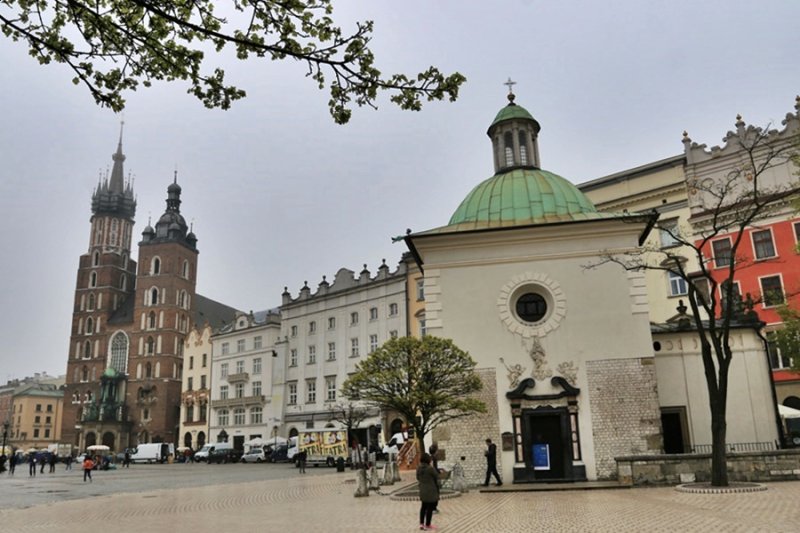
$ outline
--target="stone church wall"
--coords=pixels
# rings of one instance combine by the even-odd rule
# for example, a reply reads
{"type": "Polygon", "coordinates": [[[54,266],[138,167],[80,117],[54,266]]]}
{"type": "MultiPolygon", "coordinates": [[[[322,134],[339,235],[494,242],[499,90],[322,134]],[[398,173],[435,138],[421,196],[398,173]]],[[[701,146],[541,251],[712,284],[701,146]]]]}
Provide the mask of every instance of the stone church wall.
{"type": "Polygon", "coordinates": [[[440,461],[440,466],[449,469],[456,463],[460,463],[464,469],[466,481],[471,485],[483,482],[486,469],[486,461],[484,456],[485,438],[491,438],[498,448],[498,470],[502,472],[502,459],[497,396],[496,373],[495,369],[476,369],[483,383],[483,389],[475,396],[486,404],[487,409],[486,413],[473,415],[455,420],[434,430],[428,442],[436,442],[444,456],[440,461]]]}
{"type": "Polygon", "coordinates": [[[598,479],[615,478],[617,472],[615,456],[661,453],[662,438],[655,366],[653,358],[625,359],[586,361],[586,367],[589,385],[588,392],[592,415],[592,424],[596,466],[598,479]]]}

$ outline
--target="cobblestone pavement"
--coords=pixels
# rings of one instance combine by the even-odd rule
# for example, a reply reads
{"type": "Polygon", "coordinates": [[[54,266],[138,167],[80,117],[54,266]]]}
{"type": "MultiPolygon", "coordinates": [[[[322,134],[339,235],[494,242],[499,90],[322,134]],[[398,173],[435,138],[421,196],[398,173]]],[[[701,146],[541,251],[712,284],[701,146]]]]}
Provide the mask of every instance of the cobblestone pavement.
{"type": "MultiPolygon", "coordinates": [[[[392,500],[387,496],[373,493],[369,498],[354,498],[354,474],[336,474],[327,469],[311,470],[304,476],[286,468],[279,472],[283,479],[248,480],[248,476],[265,474],[254,466],[228,464],[224,483],[218,480],[212,485],[200,486],[195,482],[209,471],[180,470],[180,464],[147,470],[148,484],[162,489],[118,493],[121,477],[97,475],[95,483],[82,483],[79,476],[62,476],[67,481],[48,480],[39,487],[47,493],[46,483],[61,487],[69,485],[66,493],[50,493],[51,502],[0,510],[0,532],[75,532],[112,531],[116,533],[139,532],[244,532],[263,531],[300,532],[320,530],[326,532],[417,532],[418,502],[392,500]]],[[[440,531],[469,533],[589,531],[596,532],[793,532],[800,531],[800,482],[770,483],[768,491],[746,494],[702,495],[680,493],[671,488],[546,492],[480,493],[475,491],[440,502],[441,513],[433,517],[440,531]]],[[[13,481],[4,475],[0,481],[0,503],[22,487],[34,484],[18,475],[13,481]]],[[[382,488],[385,493],[402,485],[398,484],[382,488]]],[[[410,481],[410,474],[404,473],[404,480],[410,481]]]]}

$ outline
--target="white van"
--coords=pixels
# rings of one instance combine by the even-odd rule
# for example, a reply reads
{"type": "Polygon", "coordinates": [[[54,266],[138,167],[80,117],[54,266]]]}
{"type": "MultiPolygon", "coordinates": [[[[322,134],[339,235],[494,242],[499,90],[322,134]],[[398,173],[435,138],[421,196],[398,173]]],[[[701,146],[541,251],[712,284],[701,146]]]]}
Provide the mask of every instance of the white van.
{"type": "Polygon", "coordinates": [[[214,451],[232,450],[233,448],[232,443],[221,442],[216,443],[210,443],[206,444],[198,451],[194,455],[194,460],[198,462],[208,461],[210,454],[214,451]]]}
{"type": "Polygon", "coordinates": [[[174,456],[174,445],[171,443],[148,443],[139,445],[131,452],[131,462],[135,463],[140,462],[144,462],[149,463],[167,461],[170,455],[174,456]]]}

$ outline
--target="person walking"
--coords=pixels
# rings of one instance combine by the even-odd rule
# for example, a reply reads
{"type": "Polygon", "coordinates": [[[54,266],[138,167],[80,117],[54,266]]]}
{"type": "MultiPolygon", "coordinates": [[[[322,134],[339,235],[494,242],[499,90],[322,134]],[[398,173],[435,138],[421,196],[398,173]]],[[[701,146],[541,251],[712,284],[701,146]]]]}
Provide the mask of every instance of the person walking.
{"type": "Polygon", "coordinates": [[[128,468],[130,468],[129,467],[131,461],[131,457],[130,452],[127,448],[124,453],[123,463],[123,467],[128,468]]]}
{"type": "Polygon", "coordinates": [[[301,475],[302,474],[306,473],[307,451],[303,450],[298,453],[298,464],[300,471],[301,475]]]}
{"type": "Polygon", "coordinates": [[[17,462],[16,453],[12,453],[10,457],[9,458],[9,475],[12,476],[14,475],[16,463],[17,462]]]}
{"type": "Polygon", "coordinates": [[[28,459],[29,463],[29,477],[35,477],[36,475],[36,455],[34,454],[30,454],[28,459]]]}
{"type": "Polygon", "coordinates": [[[497,486],[502,486],[502,481],[497,470],[496,445],[488,437],[486,440],[487,449],[484,453],[487,463],[487,468],[485,480],[483,485],[484,487],[489,485],[491,474],[495,477],[497,486]]]}
{"type": "MultiPolygon", "coordinates": [[[[429,448],[429,453],[431,457],[431,463],[433,468],[439,475],[441,481],[441,476],[442,470],[439,469],[437,456],[438,454],[438,444],[433,442],[429,448]]],[[[438,501],[434,504],[433,513],[437,514],[439,513],[438,506],[438,501]]]]}
{"type": "Polygon", "coordinates": [[[431,524],[433,512],[438,503],[440,490],[439,481],[439,473],[431,464],[431,455],[427,453],[423,453],[420,459],[420,463],[416,471],[416,476],[421,504],[419,514],[419,530],[435,530],[437,528],[431,524]]]}
{"type": "Polygon", "coordinates": [[[74,459],[71,453],[65,457],[65,465],[66,463],[65,471],[70,471],[72,468],[72,464],[74,460],[74,459]]]}
{"type": "Polygon", "coordinates": [[[54,473],[55,471],[55,466],[57,462],[57,457],[55,453],[52,453],[49,458],[49,473],[54,473]]]}
{"type": "Polygon", "coordinates": [[[87,455],[84,460],[82,465],[84,474],[84,478],[83,479],[85,483],[88,477],[89,482],[92,482],[92,469],[94,468],[95,464],[91,457],[87,455]]]}

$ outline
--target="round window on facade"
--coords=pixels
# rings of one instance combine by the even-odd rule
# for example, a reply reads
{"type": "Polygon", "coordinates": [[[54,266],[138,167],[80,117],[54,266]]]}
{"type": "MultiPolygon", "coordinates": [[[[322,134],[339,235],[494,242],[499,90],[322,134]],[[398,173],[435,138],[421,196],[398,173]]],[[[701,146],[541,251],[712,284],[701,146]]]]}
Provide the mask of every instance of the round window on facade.
{"type": "Polygon", "coordinates": [[[545,299],[542,295],[535,292],[524,292],[517,300],[515,304],[515,310],[517,315],[523,322],[530,323],[536,323],[540,321],[546,316],[548,307],[545,299]]]}

